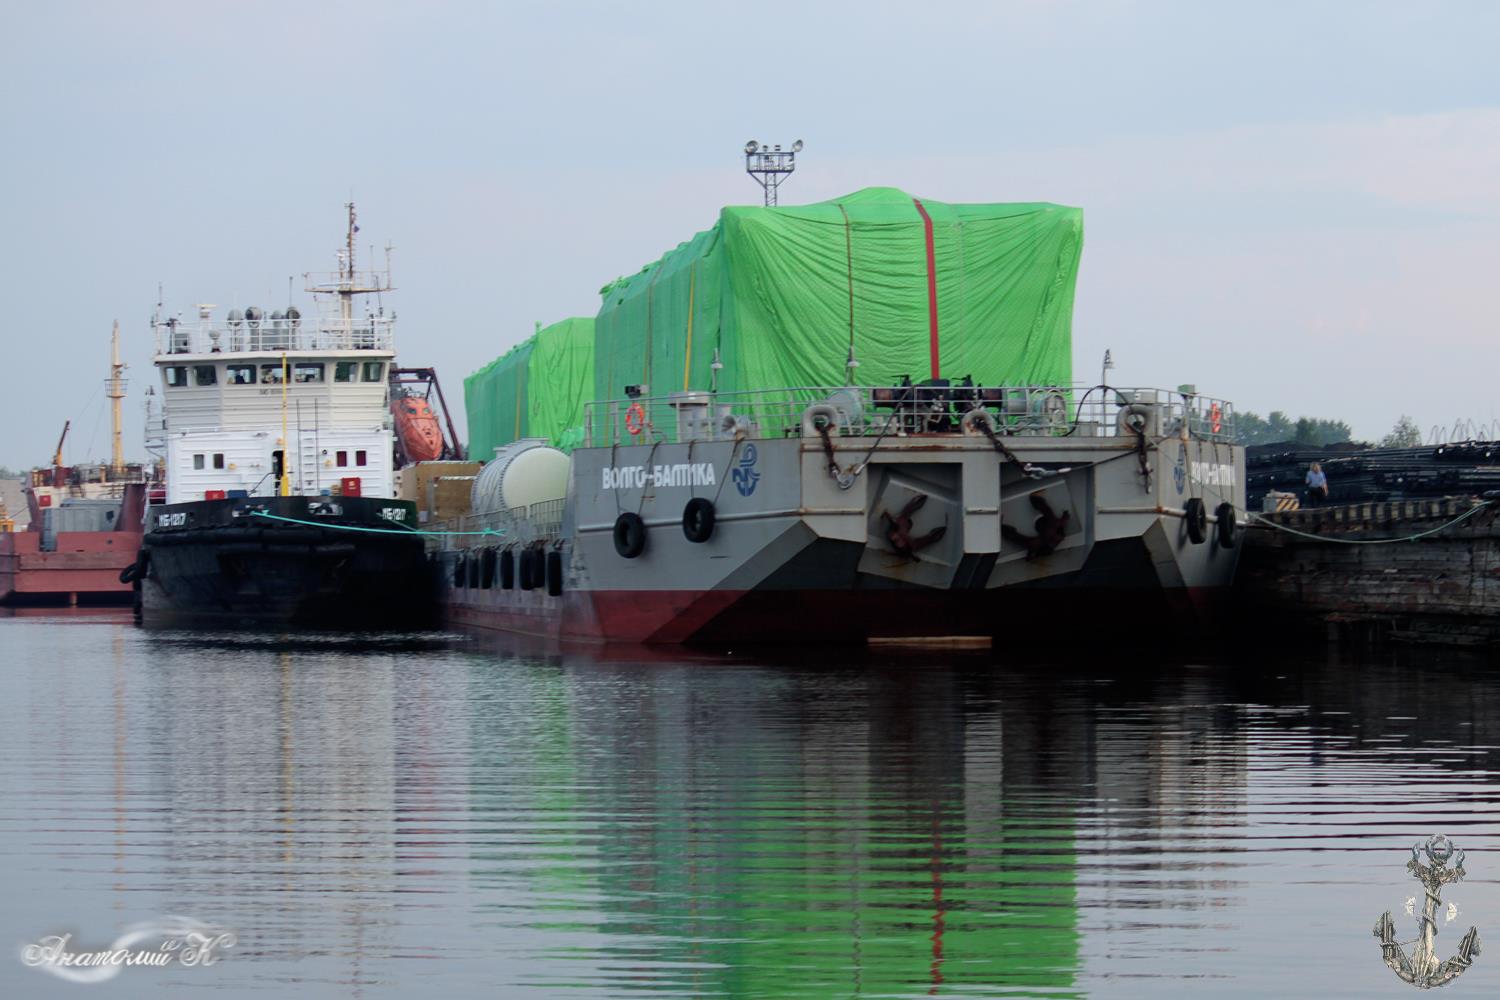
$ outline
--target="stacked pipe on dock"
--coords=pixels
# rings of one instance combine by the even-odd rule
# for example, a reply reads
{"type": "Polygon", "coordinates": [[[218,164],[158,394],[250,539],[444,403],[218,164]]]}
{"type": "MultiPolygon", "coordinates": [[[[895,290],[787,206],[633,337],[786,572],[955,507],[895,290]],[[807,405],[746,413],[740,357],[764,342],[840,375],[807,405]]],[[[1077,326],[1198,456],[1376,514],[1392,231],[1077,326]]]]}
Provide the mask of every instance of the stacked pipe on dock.
{"type": "Polygon", "coordinates": [[[1251,446],[1246,453],[1247,501],[1251,510],[1261,510],[1264,495],[1271,490],[1303,494],[1309,463],[1318,462],[1328,478],[1330,504],[1347,504],[1476,495],[1500,489],[1500,442],[1472,441],[1413,448],[1364,448],[1355,444],[1342,444],[1308,449],[1288,444],[1251,446]]]}

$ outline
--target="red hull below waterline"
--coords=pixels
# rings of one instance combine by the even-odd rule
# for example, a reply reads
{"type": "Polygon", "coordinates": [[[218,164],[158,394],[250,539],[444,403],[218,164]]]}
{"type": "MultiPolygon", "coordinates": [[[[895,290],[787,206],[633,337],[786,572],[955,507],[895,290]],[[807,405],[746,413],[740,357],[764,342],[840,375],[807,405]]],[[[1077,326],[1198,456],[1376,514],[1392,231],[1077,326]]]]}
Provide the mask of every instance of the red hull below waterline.
{"type": "Polygon", "coordinates": [[[540,589],[528,591],[479,590],[450,590],[446,606],[448,623],[568,641],[644,644],[845,643],[903,639],[965,637],[987,638],[997,645],[1047,646],[1073,644],[1095,638],[1100,645],[1135,645],[1160,634],[1165,623],[1176,638],[1210,635],[1228,617],[1230,588],[1177,588],[1122,590],[1063,588],[1014,588],[968,591],[881,590],[627,591],[575,592],[553,597],[540,589]]]}

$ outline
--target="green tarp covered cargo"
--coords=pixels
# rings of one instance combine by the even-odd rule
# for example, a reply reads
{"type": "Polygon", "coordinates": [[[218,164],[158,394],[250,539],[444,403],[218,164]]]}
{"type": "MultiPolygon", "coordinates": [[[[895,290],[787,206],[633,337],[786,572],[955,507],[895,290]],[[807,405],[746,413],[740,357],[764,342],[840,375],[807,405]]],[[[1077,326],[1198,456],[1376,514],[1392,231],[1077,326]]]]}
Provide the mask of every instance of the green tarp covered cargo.
{"type": "Polygon", "coordinates": [[[708,389],[716,351],[723,365],[716,386],[721,391],[846,384],[850,347],[860,364],[852,382],[868,385],[888,384],[905,374],[914,379],[971,377],[987,385],[1068,385],[1071,380],[1071,315],[1082,242],[1082,211],[1052,204],[947,204],[913,197],[893,188],[871,188],[828,202],[792,207],[725,207],[716,224],[637,273],[606,286],[595,326],[594,399],[621,399],[626,385],[645,384],[654,396],[686,389],[708,389]]]}
{"type": "Polygon", "coordinates": [[[590,318],[570,318],[544,328],[527,340],[465,379],[465,407],[468,420],[469,453],[482,462],[492,458],[496,447],[524,437],[546,437],[556,446],[570,448],[581,441],[585,406],[593,390],[594,320],[590,318]]]}

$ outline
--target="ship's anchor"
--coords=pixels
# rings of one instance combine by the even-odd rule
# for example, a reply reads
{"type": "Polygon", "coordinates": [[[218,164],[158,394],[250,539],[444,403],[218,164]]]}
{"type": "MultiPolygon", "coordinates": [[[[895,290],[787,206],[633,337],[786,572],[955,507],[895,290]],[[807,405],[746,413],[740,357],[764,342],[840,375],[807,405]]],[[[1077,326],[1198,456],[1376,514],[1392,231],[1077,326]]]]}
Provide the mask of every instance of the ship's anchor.
{"type": "Polygon", "coordinates": [[[1460,881],[1465,877],[1464,851],[1455,849],[1446,836],[1436,835],[1414,846],[1406,868],[1424,887],[1425,901],[1419,921],[1420,933],[1414,953],[1408,958],[1401,944],[1395,940],[1395,927],[1390,911],[1385,912],[1375,925],[1373,933],[1380,941],[1383,961],[1404,981],[1422,989],[1444,986],[1464,972],[1481,950],[1477,928],[1472,926],[1460,942],[1458,954],[1440,963],[1436,956],[1437,913],[1441,903],[1441,887],[1449,883],[1460,881]],[[1421,858],[1424,853],[1429,863],[1423,865],[1421,858]]]}
{"type": "Polygon", "coordinates": [[[917,551],[938,542],[946,534],[946,523],[920,536],[912,537],[913,515],[924,506],[928,498],[926,494],[917,493],[894,517],[887,512],[882,511],[881,518],[884,525],[884,536],[894,552],[912,560],[918,560],[917,551]]]}
{"type": "Polygon", "coordinates": [[[1024,547],[1027,552],[1026,559],[1030,560],[1047,555],[1054,551],[1064,538],[1070,514],[1067,510],[1058,516],[1041,493],[1033,493],[1029,498],[1031,505],[1039,514],[1034,526],[1037,533],[1034,537],[1023,534],[1013,526],[1002,523],[1001,532],[1004,538],[1024,547]]]}

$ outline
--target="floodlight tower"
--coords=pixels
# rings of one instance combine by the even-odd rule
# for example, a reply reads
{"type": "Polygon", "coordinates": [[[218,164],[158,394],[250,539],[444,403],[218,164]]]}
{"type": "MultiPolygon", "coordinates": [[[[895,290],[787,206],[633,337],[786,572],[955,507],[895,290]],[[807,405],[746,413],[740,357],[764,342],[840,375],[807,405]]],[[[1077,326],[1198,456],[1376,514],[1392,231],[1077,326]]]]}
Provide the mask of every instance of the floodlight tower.
{"type": "Polygon", "coordinates": [[[772,147],[751,139],[745,144],[746,170],[763,188],[765,206],[774,206],[778,204],[778,190],[780,185],[795,169],[795,155],[803,149],[803,142],[799,138],[785,152],[779,144],[772,147]]]}

